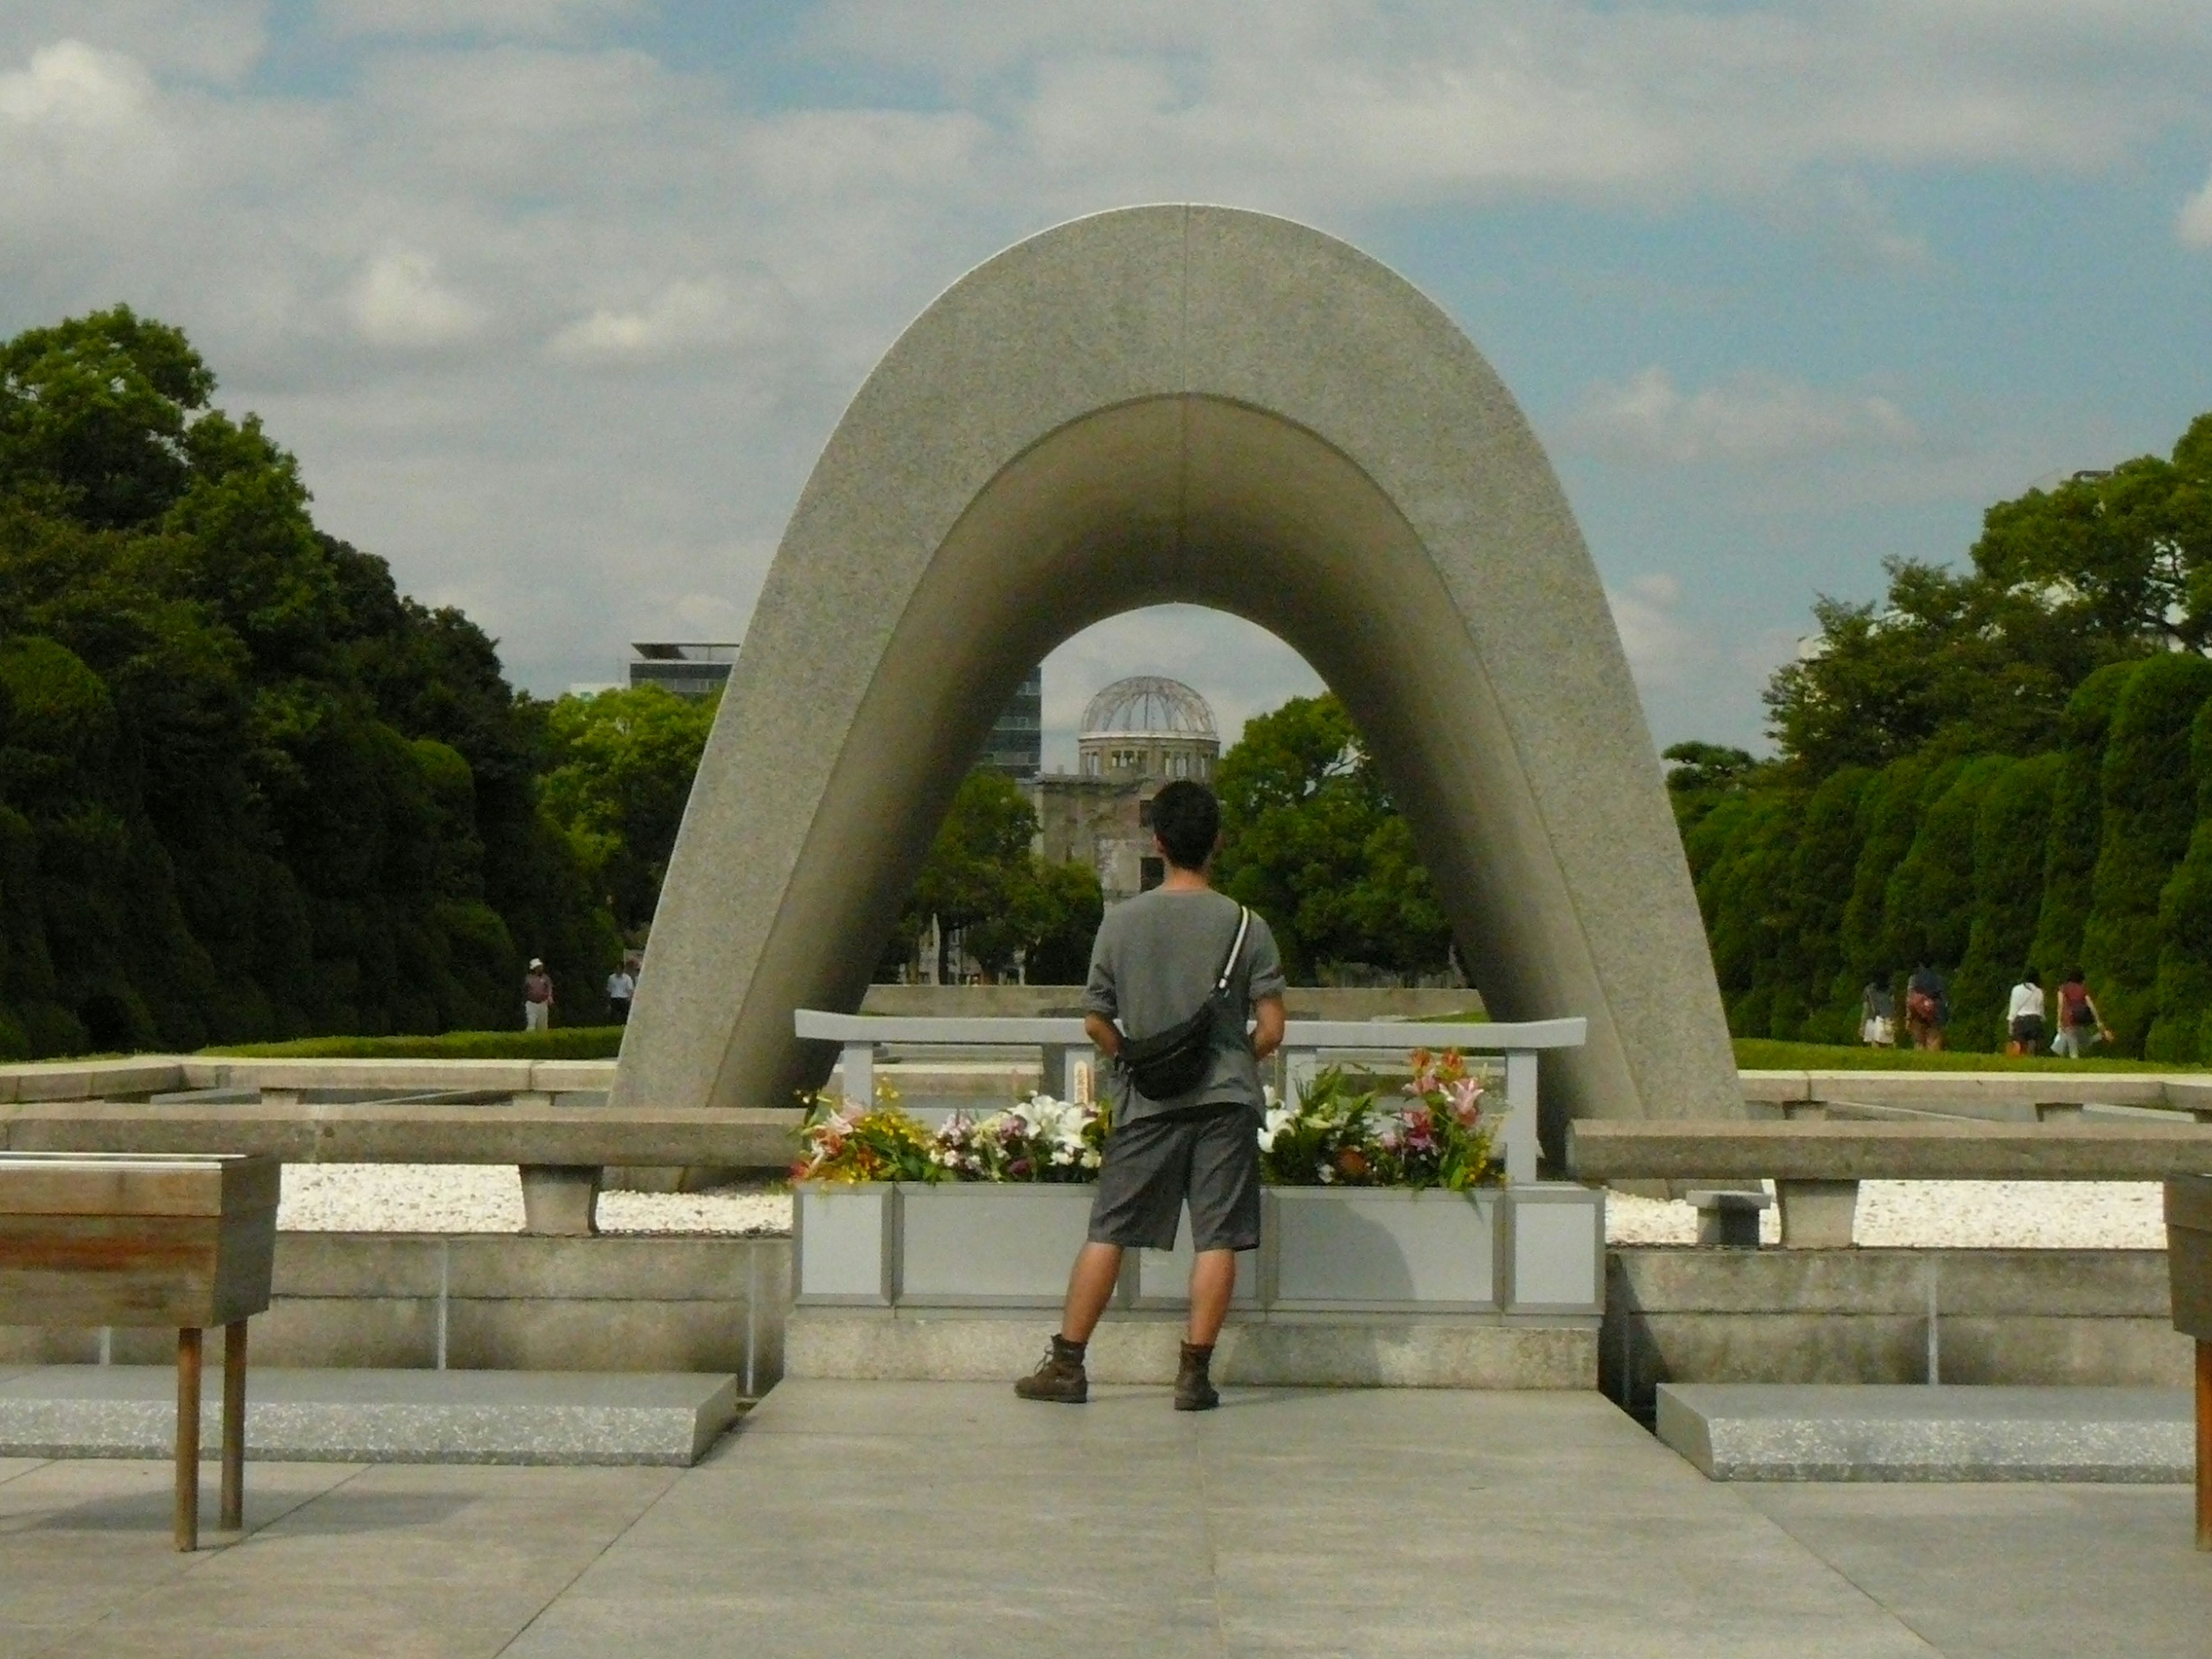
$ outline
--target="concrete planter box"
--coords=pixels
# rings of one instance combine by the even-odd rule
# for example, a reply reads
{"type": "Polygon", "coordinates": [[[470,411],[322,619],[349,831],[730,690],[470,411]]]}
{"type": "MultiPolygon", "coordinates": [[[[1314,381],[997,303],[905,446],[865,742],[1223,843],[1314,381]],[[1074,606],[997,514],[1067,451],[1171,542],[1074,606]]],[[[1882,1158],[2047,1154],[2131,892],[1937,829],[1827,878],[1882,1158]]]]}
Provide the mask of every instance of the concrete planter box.
{"type": "Polygon", "coordinates": [[[1085,1238],[1095,1188],[1090,1184],[945,1183],[897,1186],[897,1303],[913,1307],[1059,1307],[1064,1297],[1070,1267],[1085,1238]]]}
{"type": "Polygon", "coordinates": [[[1604,1310],[1605,1251],[1603,1191],[1571,1183],[1529,1183],[1509,1190],[1506,1206],[1510,1264],[1507,1312],[1517,1315],[1554,1316],[1598,1315],[1604,1310]]]}
{"type": "MultiPolygon", "coordinates": [[[[1585,1318],[1602,1311],[1603,1194],[1576,1185],[1534,1185],[1462,1194],[1382,1188],[1269,1188],[1262,1249],[1241,1258],[1236,1310],[1245,1316],[1353,1314],[1474,1315],[1585,1318]]],[[[799,1306],[941,1309],[1057,1309],[1069,1267],[1085,1235],[1093,1187],[981,1183],[844,1185],[801,1183],[795,1205],[794,1293],[799,1306]]],[[[1188,1221],[1174,1250],[1132,1252],[1121,1289],[1122,1305],[1147,1310],[1181,1307],[1190,1261],[1188,1221]]]]}
{"type": "Polygon", "coordinates": [[[1273,1270],[1268,1305],[1288,1311],[1380,1311],[1413,1308],[1429,1311],[1473,1312],[1495,1310],[1506,1297],[1506,1250],[1501,1224],[1509,1209],[1497,1188],[1462,1193],[1378,1188],[1278,1188],[1268,1190],[1267,1236],[1273,1270]]]}

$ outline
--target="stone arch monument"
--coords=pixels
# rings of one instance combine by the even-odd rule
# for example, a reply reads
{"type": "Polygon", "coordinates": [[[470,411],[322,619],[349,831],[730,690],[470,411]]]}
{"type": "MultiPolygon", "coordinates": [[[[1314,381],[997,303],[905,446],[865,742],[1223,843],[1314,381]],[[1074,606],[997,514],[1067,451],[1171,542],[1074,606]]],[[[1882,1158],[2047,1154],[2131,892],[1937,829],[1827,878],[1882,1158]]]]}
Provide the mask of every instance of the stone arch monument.
{"type": "Polygon", "coordinates": [[[1174,599],[1214,606],[1259,623],[1299,651],[1348,706],[1408,817],[1474,978],[1498,1018],[1589,1017],[1588,1046],[1547,1061],[1546,1115],[1723,1116],[1742,1111],[1709,952],[1652,746],[1599,579],[1552,469],[1511,395],[1452,320],[1397,275],[1343,242],[1296,223],[1243,210],[1164,204],[1109,212],[1051,229],[1006,250],[956,283],[907,330],[860,389],[811,476],[774,561],[692,789],[613,1088],[615,1103],[775,1105],[821,1078],[831,1058],[794,1040],[793,1008],[854,1009],[955,787],[1020,678],[1060,640],[1115,612],[1174,599]]]}

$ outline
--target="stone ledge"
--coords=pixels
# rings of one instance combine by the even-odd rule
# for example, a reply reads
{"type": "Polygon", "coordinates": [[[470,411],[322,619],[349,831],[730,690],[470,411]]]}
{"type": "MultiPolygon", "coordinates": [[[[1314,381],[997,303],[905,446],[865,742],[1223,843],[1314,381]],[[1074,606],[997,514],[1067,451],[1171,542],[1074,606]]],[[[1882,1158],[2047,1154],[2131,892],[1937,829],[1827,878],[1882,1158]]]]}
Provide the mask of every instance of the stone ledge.
{"type": "Polygon", "coordinates": [[[1661,1384],[1657,1391],[1657,1436],[1715,1480],[2187,1482],[2194,1477],[2194,1427],[2191,1399],[2184,1391],[2136,1389],[1852,1385],[1661,1384]]]}
{"type": "MultiPolygon", "coordinates": [[[[1514,1322],[1492,1318],[1357,1319],[1340,1316],[1309,1321],[1283,1317],[1232,1322],[1222,1334],[1213,1368],[1218,1381],[1240,1385],[1592,1390],[1597,1384],[1597,1322],[1514,1322]]],[[[794,1309],[784,1330],[786,1377],[889,1381],[1007,1381],[1032,1369],[1058,1325],[1054,1315],[1033,1311],[931,1313],[794,1309]]],[[[1119,1315],[1101,1324],[1090,1346],[1088,1370],[1099,1383],[1172,1383],[1183,1326],[1179,1315],[1119,1315]]]]}
{"type": "MultiPolygon", "coordinates": [[[[246,1442],[248,1461],[690,1466],[738,1416],[737,1378],[727,1375],[268,1369],[249,1371],[246,1442]]],[[[0,1456],[168,1458],[175,1445],[175,1376],[167,1366],[45,1366],[0,1377],[0,1456]]],[[[213,1460],[220,1444],[221,1370],[212,1367],[203,1392],[202,1455],[213,1460]]]]}

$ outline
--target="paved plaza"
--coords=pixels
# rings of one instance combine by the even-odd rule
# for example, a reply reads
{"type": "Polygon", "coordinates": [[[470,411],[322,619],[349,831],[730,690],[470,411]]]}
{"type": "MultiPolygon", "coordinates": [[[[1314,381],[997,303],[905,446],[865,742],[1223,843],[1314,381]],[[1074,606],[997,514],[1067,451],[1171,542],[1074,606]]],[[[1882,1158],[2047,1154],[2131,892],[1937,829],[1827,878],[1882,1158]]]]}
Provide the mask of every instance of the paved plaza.
{"type": "Polygon", "coordinates": [[[239,1656],[728,1656],[1258,1655],[2076,1656],[2111,1652],[2202,1659],[2212,1620],[2212,1560],[2190,1548],[2189,1492],[2183,1487],[2008,1486],[1713,1486],[1596,1395],[1233,1391],[1216,1414],[1176,1416],[1161,1389],[1106,1390],[1085,1409],[1023,1406],[993,1385],[796,1382],[781,1387],[694,1469],[255,1464],[246,1538],[185,1559],[168,1547],[168,1468],[137,1462],[0,1462],[0,1659],[199,1650],[239,1656]]]}

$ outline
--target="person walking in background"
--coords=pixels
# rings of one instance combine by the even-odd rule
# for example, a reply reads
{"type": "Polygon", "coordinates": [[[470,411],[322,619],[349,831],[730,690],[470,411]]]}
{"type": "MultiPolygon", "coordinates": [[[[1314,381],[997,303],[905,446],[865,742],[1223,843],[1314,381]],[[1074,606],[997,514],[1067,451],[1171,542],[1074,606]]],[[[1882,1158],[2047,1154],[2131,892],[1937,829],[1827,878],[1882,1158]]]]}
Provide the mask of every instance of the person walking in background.
{"type": "Polygon", "coordinates": [[[2074,967],[2059,989],[2059,1029],[2053,1042],[2053,1052],[2068,1058],[2082,1058],[2090,1044],[2100,1038],[2109,1043],[2113,1035],[2105,1024],[2087,989],[2084,969],[2074,967]]]}
{"type": "Polygon", "coordinates": [[[1116,1286],[1126,1249],[1172,1249],[1187,1203],[1194,1249],[1189,1314],[1172,1401],[1176,1411],[1207,1410],[1219,1402],[1208,1368],[1235,1285],[1237,1253],[1258,1248],[1261,1213],[1258,1134],[1265,1103],[1257,1064],[1282,1042],[1285,980],[1267,923],[1210,886],[1206,872],[1219,837],[1219,803],[1204,785],[1178,779],[1154,797],[1151,825],[1167,872],[1160,884],[1106,911],[1096,939],[1085,996],[1085,1030],[1111,1066],[1109,1125],[1087,1237],[1072,1270],[1060,1329],[1037,1370],[1015,1384],[1026,1400],[1079,1404],[1087,1400],[1086,1344],[1116,1286]]]}
{"type": "Polygon", "coordinates": [[[553,984],[542,958],[533,957],[529,963],[524,987],[525,1029],[529,1031],[543,1031],[550,1029],[554,995],[553,984]]]}
{"type": "Polygon", "coordinates": [[[635,994],[635,981],[626,957],[609,977],[606,987],[606,994],[612,1022],[618,1026],[626,1025],[635,994]]]}
{"type": "Polygon", "coordinates": [[[2044,1036],[2046,1009],[2045,995],[2037,972],[2029,969],[2010,991],[2007,1018],[2008,1055],[2034,1054],[2039,1051],[2044,1036]]]}
{"type": "Polygon", "coordinates": [[[1906,1024],[1916,1048],[1928,1051],[1942,1050],[1950,1013],[1946,981],[1931,965],[1923,960],[1908,981],[1906,998],[1906,1024]]]}
{"type": "Polygon", "coordinates": [[[1887,973],[1877,971],[1863,990],[1862,1042],[1868,1046],[1887,1047],[1895,1045],[1894,1001],[1887,973]]]}

